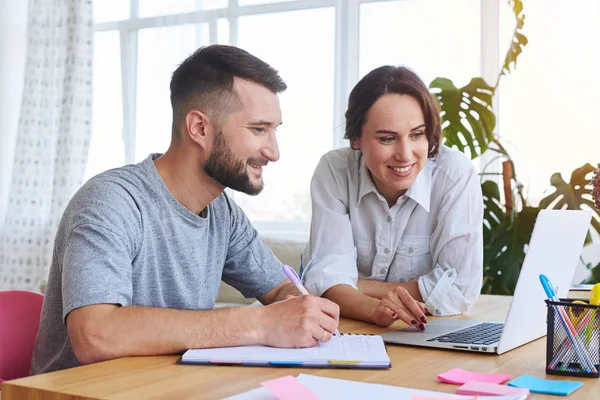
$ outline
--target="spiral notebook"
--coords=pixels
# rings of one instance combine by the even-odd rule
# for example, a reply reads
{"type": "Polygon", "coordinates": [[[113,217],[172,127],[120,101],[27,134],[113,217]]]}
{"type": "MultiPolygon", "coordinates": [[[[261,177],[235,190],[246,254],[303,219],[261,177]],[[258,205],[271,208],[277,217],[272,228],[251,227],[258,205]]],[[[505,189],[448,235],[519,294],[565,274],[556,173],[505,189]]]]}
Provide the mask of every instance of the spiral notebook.
{"type": "Polygon", "coordinates": [[[214,365],[231,365],[254,366],[285,367],[333,368],[386,369],[391,368],[391,362],[381,336],[354,334],[342,334],[334,337],[329,341],[310,348],[278,348],[263,346],[245,346],[203,349],[190,349],[183,354],[180,363],[185,364],[214,365]]]}

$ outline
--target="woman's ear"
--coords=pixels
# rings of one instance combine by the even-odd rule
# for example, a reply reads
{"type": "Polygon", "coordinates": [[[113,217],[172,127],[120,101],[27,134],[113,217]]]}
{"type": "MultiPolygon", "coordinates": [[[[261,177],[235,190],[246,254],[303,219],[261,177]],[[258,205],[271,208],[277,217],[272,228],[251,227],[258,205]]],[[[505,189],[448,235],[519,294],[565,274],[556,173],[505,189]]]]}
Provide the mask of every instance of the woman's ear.
{"type": "Polygon", "coordinates": [[[353,139],[350,141],[351,147],[354,150],[359,150],[361,149],[360,144],[361,138],[360,137],[353,139]]]}

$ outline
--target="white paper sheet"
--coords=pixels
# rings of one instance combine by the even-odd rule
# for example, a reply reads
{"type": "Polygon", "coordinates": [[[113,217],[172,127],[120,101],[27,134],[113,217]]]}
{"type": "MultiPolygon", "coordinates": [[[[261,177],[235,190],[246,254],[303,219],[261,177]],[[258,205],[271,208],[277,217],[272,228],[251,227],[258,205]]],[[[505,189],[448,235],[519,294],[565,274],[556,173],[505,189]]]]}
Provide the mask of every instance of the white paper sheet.
{"type": "MultiPolygon", "coordinates": [[[[446,398],[455,398],[460,399],[471,398],[474,396],[464,396],[447,393],[421,390],[401,387],[345,380],[332,378],[328,378],[305,374],[299,374],[297,379],[322,400],[377,399],[410,400],[412,396],[417,395],[446,398]]],[[[279,400],[267,388],[259,388],[227,398],[226,400],[279,400]]],[[[528,396],[479,396],[479,400],[524,400],[528,396]]]]}

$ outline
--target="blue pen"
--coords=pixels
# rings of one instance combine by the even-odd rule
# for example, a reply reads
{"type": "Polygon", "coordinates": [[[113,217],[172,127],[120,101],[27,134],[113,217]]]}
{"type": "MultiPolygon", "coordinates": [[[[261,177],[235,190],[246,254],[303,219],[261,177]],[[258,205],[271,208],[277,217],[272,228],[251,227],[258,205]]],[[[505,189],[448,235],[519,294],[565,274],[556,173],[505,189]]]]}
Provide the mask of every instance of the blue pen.
{"type": "MultiPolygon", "coordinates": [[[[301,282],[301,281],[295,270],[291,267],[287,265],[283,265],[283,268],[282,266],[284,272],[287,276],[303,295],[309,295],[308,291],[305,288],[301,282]]],[[[333,334],[335,336],[339,336],[340,334],[337,328],[333,334]]]]}
{"type": "MultiPolygon", "coordinates": [[[[597,373],[597,371],[593,363],[589,357],[588,353],[575,332],[576,332],[563,308],[558,306],[554,305],[555,312],[557,312],[560,320],[580,360],[587,372],[597,373]]],[[[548,298],[552,301],[559,302],[550,280],[543,274],[540,274],[539,278],[548,298]]]]}

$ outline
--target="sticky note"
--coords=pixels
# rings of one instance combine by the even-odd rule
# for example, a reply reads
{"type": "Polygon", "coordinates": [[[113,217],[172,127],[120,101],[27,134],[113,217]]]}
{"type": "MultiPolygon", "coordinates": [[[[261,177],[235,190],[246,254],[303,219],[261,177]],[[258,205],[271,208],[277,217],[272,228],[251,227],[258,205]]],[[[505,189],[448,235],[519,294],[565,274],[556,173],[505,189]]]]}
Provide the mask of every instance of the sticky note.
{"type": "Polygon", "coordinates": [[[500,396],[512,396],[527,395],[529,394],[529,390],[525,388],[521,388],[513,387],[491,383],[473,381],[465,383],[456,390],[456,394],[467,395],[500,396]]]}
{"type": "Polygon", "coordinates": [[[578,381],[550,380],[539,378],[529,375],[523,375],[507,383],[510,386],[529,389],[532,393],[541,393],[566,396],[571,394],[574,391],[584,385],[584,383],[578,381]]]}
{"type": "Polygon", "coordinates": [[[511,378],[511,375],[505,374],[490,374],[467,371],[459,368],[454,368],[437,376],[437,378],[442,382],[453,384],[462,385],[468,382],[472,381],[501,384],[511,378]]]}
{"type": "Polygon", "coordinates": [[[316,395],[294,377],[290,375],[266,381],[259,383],[265,387],[281,400],[320,400],[316,395]]]}

